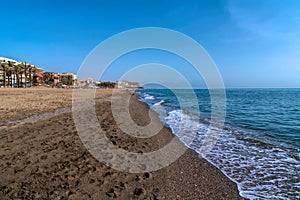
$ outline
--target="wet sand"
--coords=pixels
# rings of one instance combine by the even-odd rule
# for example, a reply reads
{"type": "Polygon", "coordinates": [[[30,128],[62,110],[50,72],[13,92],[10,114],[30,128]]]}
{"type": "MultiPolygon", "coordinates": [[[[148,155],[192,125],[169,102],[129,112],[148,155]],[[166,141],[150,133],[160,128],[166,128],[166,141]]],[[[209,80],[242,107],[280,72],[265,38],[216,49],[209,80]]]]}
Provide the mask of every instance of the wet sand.
{"type": "MultiPolygon", "coordinates": [[[[87,151],[77,134],[71,111],[54,116],[12,126],[0,126],[0,199],[131,199],[234,199],[243,199],[238,195],[237,186],[226,177],[217,169],[197,155],[194,151],[188,150],[175,162],[169,166],[154,172],[148,172],[136,174],[117,171],[108,167],[97,160],[87,151]]],[[[118,127],[113,118],[110,107],[110,101],[104,100],[96,103],[96,112],[102,128],[107,131],[106,136],[116,145],[126,150],[139,153],[148,152],[158,149],[169,142],[174,137],[168,128],[163,128],[156,136],[145,139],[137,139],[124,134],[118,127]]],[[[148,106],[137,100],[137,95],[133,95],[130,104],[130,114],[137,125],[144,126],[149,123],[148,106]]],[[[45,100],[51,105],[56,105],[55,101],[60,97],[65,99],[63,106],[71,106],[71,90],[46,89],[39,91],[34,91],[34,96],[41,94],[53,92],[57,95],[54,99],[48,96],[45,100]]],[[[8,115],[13,119],[20,119],[20,116],[28,116],[29,105],[26,100],[22,106],[15,107],[11,106],[7,107],[16,114],[8,115]]],[[[4,90],[9,99],[14,99],[15,90],[4,90]]],[[[29,112],[32,114],[46,112],[42,106],[29,112]]],[[[110,92],[99,90],[98,99],[106,97],[110,92]]],[[[1,120],[8,119],[1,112],[1,120]]],[[[1,100],[4,92],[0,89],[1,100]]],[[[19,90],[15,93],[20,94],[24,90],[19,90]]],[[[5,105],[10,105],[6,101],[5,105]]]]}

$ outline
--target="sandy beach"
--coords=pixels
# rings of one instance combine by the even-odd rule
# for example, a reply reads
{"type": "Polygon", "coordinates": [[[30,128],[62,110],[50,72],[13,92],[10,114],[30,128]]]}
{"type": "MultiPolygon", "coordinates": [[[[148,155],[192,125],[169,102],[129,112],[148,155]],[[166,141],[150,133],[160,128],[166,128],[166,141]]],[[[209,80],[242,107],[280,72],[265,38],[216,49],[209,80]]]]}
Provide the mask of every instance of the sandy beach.
{"type": "MultiPolygon", "coordinates": [[[[43,88],[41,89],[0,89],[1,102],[0,107],[0,156],[0,199],[147,199],[151,200],[160,199],[244,199],[239,196],[236,184],[231,181],[216,168],[203,159],[199,158],[198,154],[191,150],[187,150],[180,158],[170,165],[157,171],[137,174],[117,171],[108,167],[97,160],[88,152],[77,134],[71,111],[42,117],[42,118],[7,126],[7,122],[22,119],[37,114],[54,111],[59,108],[64,108],[72,106],[72,89],[61,89],[43,88]]],[[[109,98],[112,90],[97,90],[96,99],[101,100],[96,102],[96,112],[102,128],[107,131],[107,136],[115,145],[128,151],[144,153],[159,149],[174,137],[169,129],[165,127],[155,136],[145,139],[137,139],[124,134],[117,126],[112,116],[109,98]]],[[[149,109],[147,105],[138,101],[138,97],[135,93],[130,100],[130,113],[135,123],[141,126],[147,125],[150,119],[148,115],[149,109]]]]}
{"type": "MultiPolygon", "coordinates": [[[[37,114],[54,111],[59,108],[64,108],[72,106],[72,89],[63,89],[51,88],[40,87],[36,88],[1,88],[0,91],[1,100],[0,109],[0,125],[10,121],[13,121],[26,118],[31,116],[37,114]]],[[[97,92],[95,98],[97,99],[102,98],[111,94],[111,90],[101,90],[101,93],[97,92]]]]}

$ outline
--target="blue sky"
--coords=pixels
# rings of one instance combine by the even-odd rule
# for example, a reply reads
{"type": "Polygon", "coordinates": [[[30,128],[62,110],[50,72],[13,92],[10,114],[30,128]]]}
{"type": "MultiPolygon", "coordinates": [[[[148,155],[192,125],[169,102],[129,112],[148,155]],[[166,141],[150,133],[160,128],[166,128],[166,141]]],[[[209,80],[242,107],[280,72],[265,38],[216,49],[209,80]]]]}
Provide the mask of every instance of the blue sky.
{"type": "MultiPolygon", "coordinates": [[[[162,27],[179,31],[193,38],[205,48],[217,65],[222,75],[226,87],[300,87],[300,1],[296,0],[253,0],[247,1],[229,0],[161,1],[58,1],[15,1],[1,1],[0,55],[13,58],[17,60],[29,62],[43,68],[47,71],[70,72],[76,73],[84,59],[94,47],[107,38],[122,31],[140,27],[162,27]]],[[[116,61],[115,65],[125,65],[129,68],[147,62],[157,62],[170,65],[177,69],[193,82],[197,82],[191,66],[169,55],[152,51],[133,54],[116,61]]],[[[104,79],[111,80],[118,79],[120,71],[112,68],[111,72],[107,72],[104,79]]]]}

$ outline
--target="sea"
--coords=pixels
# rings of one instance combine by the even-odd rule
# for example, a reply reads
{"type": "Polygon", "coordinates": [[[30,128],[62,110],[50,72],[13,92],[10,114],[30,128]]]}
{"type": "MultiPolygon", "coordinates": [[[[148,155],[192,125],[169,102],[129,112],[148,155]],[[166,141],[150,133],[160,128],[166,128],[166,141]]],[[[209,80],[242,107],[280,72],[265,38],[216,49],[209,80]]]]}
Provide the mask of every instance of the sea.
{"type": "MultiPolygon", "coordinates": [[[[224,126],[219,132],[219,136],[212,150],[204,156],[205,159],[224,173],[228,178],[237,183],[240,195],[248,199],[300,199],[300,89],[248,89],[226,89],[226,116],[224,126]]],[[[210,124],[211,112],[211,102],[210,91],[207,89],[196,89],[192,90],[180,89],[175,90],[163,89],[145,89],[135,91],[139,96],[139,100],[148,104],[150,108],[157,112],[162,122],[167,126],[184,142],[184,134],[178,134],[179,129],[188,132],[193,131],[195,136],[191,143],[186,145],[200,154],[201,144],[210,124]],[[196,95],[197,99],[196,106],[194,101],[189,102],[192,95],[196,95]],[[179,105],[184,100],[184,109],[179,105]],[[200,112],[196,111],[195,106],[198,107],[200,112]],[[180,95],[180,103],[177,97],[180,95]],[[191,126],[191,124],[196,124],[196,126],[191,126]],[[164,112],[161,111],[163,107],[164,112]]]]}

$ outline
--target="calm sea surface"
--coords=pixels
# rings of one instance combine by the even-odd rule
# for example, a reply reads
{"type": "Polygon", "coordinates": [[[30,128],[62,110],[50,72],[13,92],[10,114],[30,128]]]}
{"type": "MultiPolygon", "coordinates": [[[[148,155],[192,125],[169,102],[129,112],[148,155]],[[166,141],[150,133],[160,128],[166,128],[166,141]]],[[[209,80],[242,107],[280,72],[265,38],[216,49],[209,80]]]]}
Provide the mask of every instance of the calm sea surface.
{"type": "MultiPolygon", "coordinates": [[[[228,89],[226,92],[226,122],[213,149],[204,157],[210,162],[221,170],[224,174],[237,183],[241,195],[250,199],[300,199],[300,89],[228,89]]],[[[211,105],[209,91],[204,89],[194,90],[179,90],[173,91],[165,89],[147,89],[135,91],[140,94],[140,100],[146,103],[159,114],[162,121],[173,130],[174,134],[184,141],[184,135],[178,133],[178,129],[188,132],[192,131],[195,135],[193,142],[186,145],[200,153],[201,145],[208,129],[211,113],[211,105]],[[177,99],[175,93],[180,96],[180,102],[184,104],[184,108],[180,107],[177,99]],[[197,97],[197,103],[191,100],[194,93],[197,97]],[[201,113],[196,112],[198,106],[201,113]],[[192,117],[196,115],[200,116],[198,118],[192,117]]]]}

